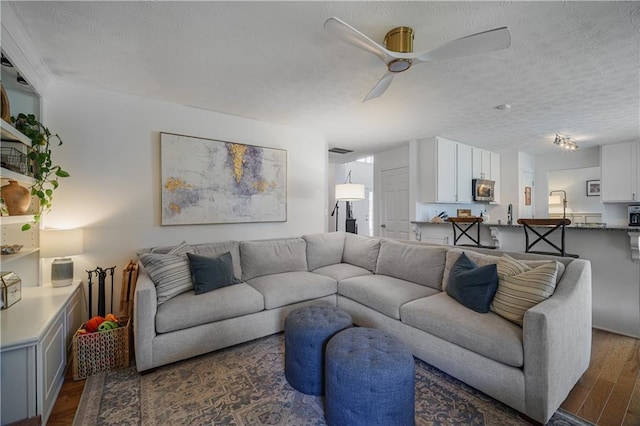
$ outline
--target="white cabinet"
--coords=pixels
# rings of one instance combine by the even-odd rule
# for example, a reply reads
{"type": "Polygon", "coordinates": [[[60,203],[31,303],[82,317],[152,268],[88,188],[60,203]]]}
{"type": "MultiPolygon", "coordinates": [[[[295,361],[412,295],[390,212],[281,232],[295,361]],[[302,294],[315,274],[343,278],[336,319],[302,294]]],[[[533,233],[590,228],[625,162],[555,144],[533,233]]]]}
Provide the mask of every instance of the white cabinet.
{"type": "Polygon", "coordinates": [[[500,202],[500,155],[496,153],[474,147],[472,150],[472,179],[483,179],[492,180],[495,182],[494,189],[494,199],[493,203],[496,204],[500,202]]]}
{"type": "Polygon", "coordinates": [[[0,420],[3,425],[15,421],[40,416],[43,424],[46,423],[64,379],[64,372],[67,362],[67,354],[73,333],[86,315],[85,301],[82,283],[76,280],[71,286],[58,288],[47,286],[22,289],[22,300],[5,310],[0,311],[0,354],[2,407],[0,420]]]}
{"type": "Polygon", "coordinates": [[[638,189],[640,188],[638,168],[638,154],[639,156],[638,142],[628,142],[619,144],[605,145],[601,146],[601,200],[606,203],[625,202],[633,202],[640,201],[638,194],[638,189]]]}
{"type": "Polygon", "coordinates": [[[501,189],[500,185],[501,177],[500,178],[501,171],[500,154],[490,152],[490,159],[491,165],[490,180],[493,180],[495,182],[494,187],[494,201],[491,203],[498,204],[500,201],[500,197],[501,189]]]}
{"type": "Polygon", "coordinates": [[[472,156],[471,147],[460,143],[441,138],[437,138],[437,158],[436,167],[437,171],[436,182],[436,202],[443,203],[468,203],[472,202],[472,193],[471,164],[472,156]]]}
{"type": "Polygon", "coordinates": [[[500,155],[464,144],[438,137],[419,140],[417,147],[417,201],[423,203],[473,203],[472,179],[477,178],[495,180],[496,204],[499,200],[500,155]]]}
{"type": "Polygon", "coordinates": [[[492,177],[492,153],[488,151],[478,148],[472,147],[472,178],[477,179],[481,179],[494,180],[492,177]]]}
{"type": "Polygon", "coordinates": [[[471,147],[457,142],[438,137],[421,141],[418,155],[420,166],[419,174],[418,201],[423,202],[452,203],[472,203],[472,184],[471,171],[472,154],[471,147]]]}

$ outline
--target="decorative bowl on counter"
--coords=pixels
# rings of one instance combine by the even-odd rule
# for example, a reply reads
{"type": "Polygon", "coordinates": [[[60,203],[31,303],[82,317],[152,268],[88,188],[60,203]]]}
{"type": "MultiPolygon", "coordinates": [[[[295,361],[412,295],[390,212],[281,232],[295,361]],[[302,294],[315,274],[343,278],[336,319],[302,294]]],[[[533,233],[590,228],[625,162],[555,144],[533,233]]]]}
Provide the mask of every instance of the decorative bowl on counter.
{"type": "Polygon", "coordinates": [[[14,254],[18,252],[22,249],[22,245],[15,244],[17,245],[1,245],[0,250],[1,254],[14,254]]]}

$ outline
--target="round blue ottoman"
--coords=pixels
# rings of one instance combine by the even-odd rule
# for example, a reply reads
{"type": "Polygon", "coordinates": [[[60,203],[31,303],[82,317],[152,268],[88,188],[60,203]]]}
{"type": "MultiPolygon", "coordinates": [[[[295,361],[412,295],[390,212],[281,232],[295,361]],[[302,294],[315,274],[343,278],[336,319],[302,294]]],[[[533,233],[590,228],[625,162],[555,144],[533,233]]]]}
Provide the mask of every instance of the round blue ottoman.
{"type": "Polygon", "coordinates": [[[415,419],[415,398],[414,394],[415,366],[412,354],[402,343],[379,330],[367,328],[350,328],[339,333],[332,338],[327,345],[326,358],[325,418],[329,426],[414,425],[415,419]]]}
{"type": "Polygon", "coordinates": [[[337,308],[330,306],[308,306],[296,310],[290,313],[285,320],[285,376],[289,384],[298,391],[312,395],[324,395],[324,371],[325,347],[330,338],[340,331],[352,326],[352,319],[349,314],[337,308]]]}

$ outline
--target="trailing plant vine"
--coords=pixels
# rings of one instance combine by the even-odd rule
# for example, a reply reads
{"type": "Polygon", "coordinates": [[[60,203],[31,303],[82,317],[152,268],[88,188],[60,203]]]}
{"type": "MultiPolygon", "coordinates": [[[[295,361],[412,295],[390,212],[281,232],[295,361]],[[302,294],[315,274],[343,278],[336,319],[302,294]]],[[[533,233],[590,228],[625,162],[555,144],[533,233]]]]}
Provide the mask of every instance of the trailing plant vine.
{"type": "MultiPolygon", "coordinates": [[[[39,222],[43,214],[48,213],[51,209],[54,190],[59,187],[59,179],[69,177],[69,173],[64,170],[58,165],[54,165],[52,159],[51,142],[58,140],[57,146],[61,146],[63,142],[58,134],[52,134],[46,126],[36,119],[35,115],[19,113],[16,117],[11,116],[11,121],[15,128],[31,139],[32,146],[29,152],[28,157],[31,161],[35,182],[31,187],[31,195],[38,197],[40,203],[38,212],[34,216],[34,224],[39,222]]],[[[32,224],[24,224],[22,227],[23,232],[32,228],[32,224]]]]}

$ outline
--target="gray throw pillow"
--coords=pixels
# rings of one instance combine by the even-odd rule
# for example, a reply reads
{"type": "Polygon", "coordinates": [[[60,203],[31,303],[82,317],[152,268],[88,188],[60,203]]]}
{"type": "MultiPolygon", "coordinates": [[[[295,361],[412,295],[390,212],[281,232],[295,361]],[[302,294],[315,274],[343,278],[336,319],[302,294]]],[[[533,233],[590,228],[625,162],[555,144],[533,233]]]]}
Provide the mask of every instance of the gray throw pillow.
{"type": "Polygon", "coordinates": [[[185,241],[178,246],[169,251],[167,254],[153,253],[142,253],[138,255],[140,260],[156,287],[157,303],[159,305],[180,294],[193,289],[190,267],[186,254],[193,250],[185,241]]]}
{"type": "Polygon", "coordinates": [[[228,252],[214,258],[187,253],[191,270],[191,275],[195,294],[197,295],[209,292],[230,285],[241,283],[241,280],[235,279],[231,253],[228,252]]]}

